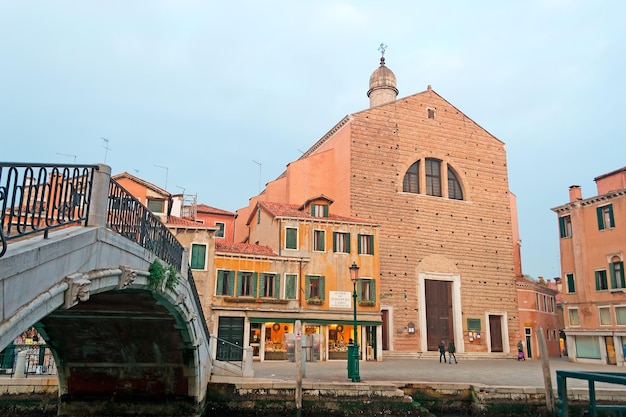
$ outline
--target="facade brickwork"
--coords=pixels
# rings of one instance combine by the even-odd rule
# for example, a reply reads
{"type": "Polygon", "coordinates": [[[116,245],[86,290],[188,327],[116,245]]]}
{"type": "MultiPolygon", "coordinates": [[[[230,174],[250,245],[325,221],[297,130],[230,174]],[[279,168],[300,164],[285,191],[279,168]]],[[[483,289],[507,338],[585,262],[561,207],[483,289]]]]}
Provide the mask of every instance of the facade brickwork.
{"type": "Polygon", "coordinates": [[[379,224],[381,303],[383,313],[384,349],[403,352],[422,352],[433,349],[428,337],[432,315],[426,312],[429,296],[424,289],[427,281],[443,281],[450,284],[451,336],[459,352],[491,352],[514,353],[520,337],[515,278],[519,265],[519,251],[514,196],[509,192],[505,145],[428,87],[427,91],[347,116],[316,143],[298,160],[290,163],[282,177],[268,184],[264,193],[251,199],[248,207],[238,211],[239,217],[246,217],[257,202],[271,197],[271,201],[295,202],[302,199],[303,191],[308,196],[323,194],[333,198],[335,213],[370,220],[379,224]],[[427,158],[441,161],[441,197],[427,195],[425,163],[427,158]],[[403,192],[403,180],[408,169],[419,160],[419,193],[403,192]],[[447,166],[453,169],[463,194],[463,199],[448,198],[447,166]]]}
{"type": "MultiPolygon", "coordinates": [[[[412,335],[407,332],[406,324],[417,319],[416,314],[423,306],[417,305],[418,295],[417,274],[420,269],[430,272],[453,272],[461,275],[461,298],[463,318],[484,318],[486,311],[506,312],[509,323],[509,345],[514,346],[518,336],[512,232],[505,145],[483,129],[430,89],[425,92],[353,115],[352,132],[351,215],[375,220],[381,224],[381,294],[394,311],[394,350],[415,350],[422,328],[412,335]],[[454,169],[462,185],[464,200],[459,200],[403,192],[403,177],[414,161],[435,158],[443,161],[454,169]],[[435,255],[438,260],[424,268],[420,263],[435,255]],[[435,109],[435,118],[428,118],[428,108],[435,109]],[[446,271],[451,264],[455,271],[446,271]]],[[[464,345],[467,351],[488,351],[485,338],[464,345]]]]}

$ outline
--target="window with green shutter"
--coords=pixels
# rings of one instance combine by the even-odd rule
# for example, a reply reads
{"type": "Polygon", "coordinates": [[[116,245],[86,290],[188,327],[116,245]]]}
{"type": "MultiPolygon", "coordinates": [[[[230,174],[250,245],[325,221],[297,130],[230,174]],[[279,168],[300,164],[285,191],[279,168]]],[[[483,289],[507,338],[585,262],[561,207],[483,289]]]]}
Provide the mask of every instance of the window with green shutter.
{"type": "Polygon", "coordinates": [[[324,277],[322,276],[310,275],[306,275],[306,290],[305,295],[306,299],[317,299],[324,300],[325,288],[324,277]]]}
{"type": "Polygon", "coordinates": [[[596,270],[595,273],[596,286],[596,290],[600,291],[601,290],[607,290],[608,288],[608,282],[607,277],[606,270],[596,270]]]}
{"type": "Polygon", "coordinates": [[[206,245],[196,244],[192,244],[191,253],[191,266],[190,264],[191,269],[200,270],[204,270],[206,263],[206,245]]]}
{"type": "Polygon", "coordinates": [[[570,215],[566,215],[566,216],[559,217],[559,221],[560,237],[563,238],[567,238],[572,237],[572,230],[571,219],[570,215]]]}
{"type": "Polygon", "coordinates": [[[568,293],[575,293],[575,289],[574,274],[567,274],[566,277],[568,293]]]}
{"type": "Polygon", "coordinates": [[[234,278],[235,276],[234,271],[226,270],[217,270],[217,276],[216,295],[221,296],[234,296],[234,278]]]}
{"type": "Polygon", "coordinates": [[[324,205],[320,204],[312,204],[311,207],[311,215],[314,217],[328,217],[328,213],[329,213],[327,204],[324,205]]]}
{"type": "Polygon", "coordinates": [[[257,273],[247,272],[239,272],[238,275],[237,292],[237,296],[252,297],[256,297],[257,291],[257,273]]]}
{"type": "Polygon", "coordinates": [[[333,251],[340,253],[350,253],[350,233],[342,232],[333,232],[333,251]]]}
{"type": "Polygon", "coordinates": [[[610,269],[611,289],[626,289],[626,282],[624,274],[624,266],[623,262],[618,260],[610,263],[610,269]]]}
{"type": "Polygon", "coordinates": [[[375,302],[376,298],[376,291],[375,280],[371,279],[359,279],[357,283],[357,297],[358,301],[371,302],[375,302]]]}
{"type": "Polygon", "coordinates": [[[280,282],[277,278],[275,274],[261,274],[259,283],[260,291],[260,297],[269,298],[279,298],[280,292],[280,282]]]}
{"type": "Polygon", "coordinates": [[[293,228],[287,227],[285,233],[285,248],[288,249],[297,249],[297,228],[293,228]]]}
{"type": "Polygon", "coordinates": [[[288,299],[296,299],[297,297],[297,275],[293,274],[286,274],[285,277],[285,298],[288,299]]]}
{"type": "Polygon", "coordinates": [[[613,213],[612,204],[607,204],[609,205],[601,206],[596,208],[597,215],[598,225],[599,230],[609,229],[615,227],[614,221],[614,217],[613,213]]]}
{"type": "Polygon", "coordinates": [[[314,230],[313,239],[313,250],[316,251],[321,251],[321,252],[325,251],[325,231],[323,230],[314,230]]]}
{"type": "Polygon", "coordinates": [[[374,255],[374,235],[360,234],[358,236],[358,253],[363,254],[374,255]]]}

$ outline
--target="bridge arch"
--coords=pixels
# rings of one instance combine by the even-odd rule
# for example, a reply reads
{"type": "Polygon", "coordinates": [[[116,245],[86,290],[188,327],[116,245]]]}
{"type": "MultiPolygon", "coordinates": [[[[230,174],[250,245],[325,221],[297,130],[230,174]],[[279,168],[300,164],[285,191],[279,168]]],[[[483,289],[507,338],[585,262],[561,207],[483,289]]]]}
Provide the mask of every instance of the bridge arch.
{"type": "Polygon", "coordinates": [[[50,233],[48,240],[30,239],[12,244],[0,262],[2,270],[1,285],[4,301],[0,326],[0,343],[3,347],[33,324],[49,344],[57,365],[59,383],[60,411],[79,414],[88,401],[90,411],[94,411],[94,400],[100,399],[108,407],[112,399],[132,398],[141,402],[144,411],[151,404],[161,411],[163,401],[192,408],[203,404],[211,369],[208,335],[204,330],[191,282],[179,274],[179,282],[173,289],[163,285],[155,290],[148,271],[150,264],[157,259],[151,252],[106,228],[74,227],[50,233]]]}

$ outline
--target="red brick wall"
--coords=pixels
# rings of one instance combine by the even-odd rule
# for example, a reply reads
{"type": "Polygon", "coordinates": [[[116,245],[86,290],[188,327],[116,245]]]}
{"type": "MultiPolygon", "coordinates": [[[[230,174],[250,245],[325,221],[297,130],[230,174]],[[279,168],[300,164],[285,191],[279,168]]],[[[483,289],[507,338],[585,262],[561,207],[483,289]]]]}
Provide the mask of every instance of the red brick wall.
{"type": "MultiPolygon", "coordinates": [[[[514,252],[505,148],[503,144],[431,90],[390,104],[353,115],[351,166],[351,215],[379,222],[382,226],[380,231],[381,295],[388,293],[385,302],[393,306],[395,315],[405,315],[417,322],[417,281],[416,271],[420,261],[430,255],[442,255],[455,263],[461,276],[461,292],[464,327],[467,317],[484,317],[485,311],[507,311],[509,321],[509,344],[514,347],[519,339],[514,267],[514,252]],[[404,173],[416,160],[428,157],[437,158],[451,164],[463,185],[465,202],[401,192],[404,173]],[[428,119],[426,107],[437,109],[435,119],[428,119]],[[405,291],[408,296],[406,300],[401,296],[405,291]]],[[[394,333],[394,350],[416,350],[419,331],[412,335],[394,333]]],[[[472,345],[476,350],[487,350],[486,346],[472,345]]]]}

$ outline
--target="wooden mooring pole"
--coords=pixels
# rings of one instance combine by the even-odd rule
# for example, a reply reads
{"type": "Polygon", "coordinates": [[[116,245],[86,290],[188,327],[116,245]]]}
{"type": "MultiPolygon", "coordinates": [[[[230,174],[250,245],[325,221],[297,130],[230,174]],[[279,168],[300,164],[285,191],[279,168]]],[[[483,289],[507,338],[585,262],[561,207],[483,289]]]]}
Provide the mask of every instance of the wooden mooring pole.
{"type": "Polygon", "coordinates": [[[296,372],[296,376],[295,399],[296,410],[295,417],[301,417],[302,407],[302,338],[302,328],[300,320],[296,320],[294,328],[295,338],[295,352],[296,372]]]}
{"type": "Polygon", "coordinates": [[[547,346],[545,336],[542,327],[538,326],[536,330],[537,337],[542,366],[544,380],[545,390],[546,404],[548,411],[553,416],[555,412],[555,402],[554,391],[552,386],[549,359],[547,346]]]}

